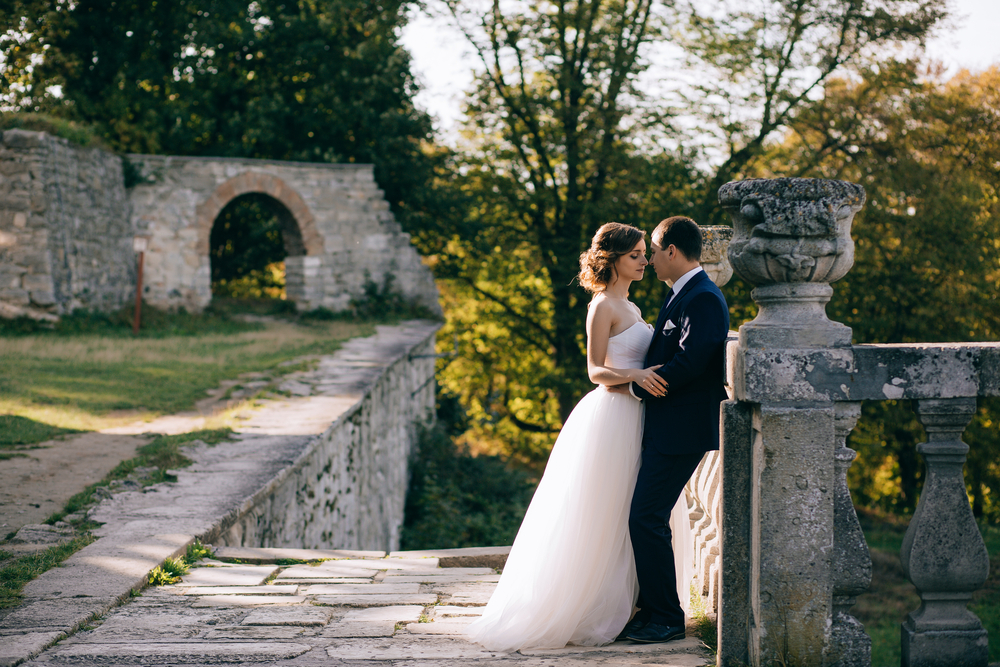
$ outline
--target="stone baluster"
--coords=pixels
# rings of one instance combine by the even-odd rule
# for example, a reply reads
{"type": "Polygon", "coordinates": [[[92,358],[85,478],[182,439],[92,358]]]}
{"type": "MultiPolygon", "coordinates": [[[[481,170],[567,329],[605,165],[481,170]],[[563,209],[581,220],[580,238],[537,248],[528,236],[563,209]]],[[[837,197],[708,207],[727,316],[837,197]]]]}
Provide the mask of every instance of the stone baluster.
{"type": "Polygon", "coordinates": [[[928,441],[917,446],[926,463],[926,476],[918,505],[904,538],[901,553],[903,568],[908,578],[916,587],[921,598],[921,607],[908,615],[901,628],[903,667],[985,667],[988,663],[987,633],[980,621],[967,607],[972,593],[983,585],[988,575],[989,565],[988,554],[970,507],[963,475],[968,445],[962,442],[961,436],[976,410],[976,398],[916,400],[917,414],[927,433],[928,441]]]}
{"type": "Polygon", "coordinates": [[[870,553],[853,504],[847,482],[847,473],[857,453],[846,446],[846,440],[860,417],[861,404],[856,402],[842,402],[835,405],[835,427],[837,446],[834,452],[836,475],[834,503],[833,608],[833,624],[828,655],[830,662],[838,667],[869,667],[871,663],[871,641],[863,626],[850,612],[857,596],[865,592],[870,585],[872,573],[870,553]]]}
{"type": "MultiPolygon", "coordinates": [[[[722,602],[719,657],[722,664],[739,662],[744,654],[752,666],[781,664],[820,667],[829,663],[833,625],[835,513],[837,474],[835,458],[835,402],[845,400],[848,388],[836,390],[837,395],[809,380],[811,372],[825,378],[827,369],[848,369],[853,362],[850,328],[828,319],[824,309],[833,292],[830,283],[844,276],[853,264],[852,220],[864,201],[864,188],[854,183],[810,179],[756,179],[726,184],[719,191],[719,201],[733,219],[734,234],[727,253],[735,272],[754,287],[751,295],[760,308],[756,319],[741,326],[731,377],[736,401],[750,404],[753,434],[749,446],[749,512],[725,517],[727,524],[741,520],[748,522],[749,562],[747,569],[724,568],[723,596],[732,591],[737,580],[747,578],[746,623],[738,622],[739,608],[722,602]],[[805,381],[787,382],[800,368],[805,381]]],[[[727,467],[744,457],[729,454],[747,446],[743,439],[731,444],[727,433],[722,459],[727,467]]],[[[724,530],[729,543],[739,545],[740,526],[730,525],[724,530]]],[[[726,470],[723,477],[745,491],[739,472],[726,470]]],[[[723,558],[730,556],[724,539],[723,558]]]]}

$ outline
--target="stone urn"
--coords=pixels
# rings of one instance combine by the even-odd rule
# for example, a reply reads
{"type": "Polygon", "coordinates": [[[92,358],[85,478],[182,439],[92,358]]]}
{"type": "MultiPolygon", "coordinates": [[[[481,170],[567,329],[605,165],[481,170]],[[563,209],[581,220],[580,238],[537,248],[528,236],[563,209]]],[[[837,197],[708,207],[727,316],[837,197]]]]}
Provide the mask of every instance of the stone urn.
{"type": "Polygon", "coordinates": [[[844,276],[854,264],[854,245],[850,235],[853,219],[866,200],[862,185],[844,181],[796,178],[773,179],[753,179],[728,183],[719,189],[719,202],[733,220],[734,234],[728,250],[728,257],[736,273],[755,287],[750,295],[761,308],[755,320],[741,327],[741,344],[752,347],[813,347],[846,346],[851,344],[851,328],[829,320],[824,307],[834,292],[829,284],[844,276]]]}
{"type": "Polygon", "coordinates": [[[702,226],[702,252],[700,262],[702,267],[716,285],[721,288],[732,278],[733,270],[728,257],[727,249],[733,235],[733,228],[725,226],[702,226]]]}

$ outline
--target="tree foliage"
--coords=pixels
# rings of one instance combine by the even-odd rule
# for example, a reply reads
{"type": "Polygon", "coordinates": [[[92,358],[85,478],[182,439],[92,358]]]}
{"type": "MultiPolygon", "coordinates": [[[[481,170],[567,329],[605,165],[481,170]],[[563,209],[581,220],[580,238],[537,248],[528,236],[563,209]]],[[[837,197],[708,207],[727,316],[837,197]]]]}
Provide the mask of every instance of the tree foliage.
{"type": "MultiPolygon", "coordinates": [[[[466,180],[474,191],[474,209],[469,216],[479,233],[473,243],[489,239],[488,254],[497,254],[496,247],[512,260],[499,281],[513,289],[501,289],[496,280],[451,261],[451,273],[478,299],[485,299],[484,307],[510,322],[516,349],[538,357],[540,364],[530,388],[506,382],[489,393],[503,415],[524,431],[554,431],[580,395],[577,389],[582,363],[580,338],[584,309],[580,292],[572,286],[581,249],[601,223],[623,212],[615,204],[618,171],[627,152],[625,118],[633,106],[635,75],[643,69],[642,48],[661,32],[651,0],[597,0],[570,4],[524,3],[520,12],[506,12],[496,0],[484,13],[474,12],[460,2],[446,3],[477,53],[483,70],[466,106],[470,132],[481,138],[470,160],[475,173],[466,180]],[[525,399],[535,404],[552,402],[558,410],[518,409],[525,399]],[[539,393],[525,398],[525,389],[539,393]]],[[[470,233],[455,234],[467,253],[470,233]]],[[[455,260],[451,252],[442,261],[455,260]]]]}
{"type": "Polygon", "coordinates": [[[697,129],[715,133],[724,159],[705,184],[700,205],[701,218],[727,224],[715,202],[720,185],[745,176],[766,147],[766,143],[794,123],[800,111],[823,96],[825,83],[848,68],[857,68],[889,49],[922,44],[929,32],[946,17],[946,0],[767,0],[757,3],[728,0],[691,6],[686,14],[684,44],[692,68],[707,73],[690,86],[692,110],[705,121],[697,129]]]}
{"type": "MultiPolygon", "coordinates": [[[[865,185],[869,200],[853,225],[856,252],[854,268],[837,286],[828,311],[831,317],[852,327],[856,343],[996,341],[1000,335],[1000,145],[1000,70],[996,67],[975,75],[964,72],[945,82],[932,72],[921,73],[914,62],[904,62],[868,69],[862,79],[830,81],[822,98],[797,117],[786,141],[767,152],[761,162],[769,167],[760,173],[848,179],[865,185]]],[[[851,473],[858,503],[894,511],[913,511],[923,471],[914,448],[924,435],[910,405],[893,401],[866,405],[863,420],[851,441],[861,454],[851,473]]],[[[967,471],[975,513],[1000,520],[1000,440],[996,429],[1000,402],[981,398],[979,412],[965,436],[971,447],[967,471]]]]}
{"type": "MultiPolygon", "coordinates": [[[[719,184],[749,169],[771,139],[821,96],[824,82],[874,48],[921,39],[942,15],[942,0],[920,2],[803,0],[760,3],[751,12],[744,3],[714,5],[712,17],[643,0],[601,0],[473,4],[450,0],[446,3],[481,61],[482,73],[467,100],[467,150],[451,183],[465,197],[451,229],[440,229],[438,245],[424,247],[444,285],[449,330],[463,341],[461,358],[450,363],[441,374],[442,383],[463,399],[473,421],[469,437],[488,451],[508,451],[528,462],[542,461],[563,419],[589,385],[585,370],[583,325],[588,297],[573,281],[579,257],[599,225],[612,219],[650,229],[667,215],[690,214],[703,224],[720,222],[714,197],[719,184]],[[659,99],[647,100],[637,82],[650,63],[651,47],[670,39],[680,39],[690,55],[700,83],[670,109],[659,99]],[[722,137],[727,153],[720,168],[705,170],[697,142],[673,148],[693,119],[696,133],[722,137]],[[681,38],[667,30],[685,20],[681,38]]],[[[651,278],[633,287],[633,295],[646,313],[656,313],[663,288],[651,278]]],[[[745,285],[736,281],[729,288],[736,325],[755,312],[745,285]]]]}
{"type": "Polygon", "coordinates": [[[73,3],[18,0],[3,18],[18,30],[9,30],[1,44],[8,105],[20,110],[48,112],[93,124],[109,146],[123,152],[224,156],[328,162],[375,163],[377,179],[398,212],[405,212],[404,199],[419,202],[431,166],[421,147],[431,138],[430,118],[411,103],[417,89],[410,71],[408,53],[398,45],[397,32],[405,21],[406,0],[372,3],[356,0],[80,0],[73,3]]]}

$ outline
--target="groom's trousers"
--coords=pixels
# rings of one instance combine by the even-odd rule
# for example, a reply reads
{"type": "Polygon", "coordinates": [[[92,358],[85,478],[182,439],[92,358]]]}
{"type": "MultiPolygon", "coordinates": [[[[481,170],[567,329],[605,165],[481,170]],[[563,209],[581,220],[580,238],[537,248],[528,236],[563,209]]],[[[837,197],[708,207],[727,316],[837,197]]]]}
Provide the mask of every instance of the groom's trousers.
{"type": "MultiPolygon", "coordinates": [[[[703,453],[675,455],[665,455],[646,447],[642,453],[642,463],[638,476],[630,510],[629,526],[640,592],[637,604],[640,610],[637,615],[642,620],[665,626],[684,626],[684,615],[676,588],[675,560],[671,542],[670,513],[688,481],[703,457],[703,453]]],[[[692,557],[689,553],[681,557],[692,557]]]]}

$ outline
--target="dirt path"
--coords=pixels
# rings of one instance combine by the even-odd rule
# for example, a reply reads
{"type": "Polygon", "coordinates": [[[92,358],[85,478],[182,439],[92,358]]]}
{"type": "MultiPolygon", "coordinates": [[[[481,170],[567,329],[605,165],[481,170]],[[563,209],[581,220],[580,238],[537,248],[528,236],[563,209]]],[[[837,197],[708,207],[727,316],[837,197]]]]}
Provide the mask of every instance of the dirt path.
{"type": "Polygon", "coordinates": [[[51,514],[62,509],[72,496],[104,478],[117,464],[136,455],[136,449],[147,441],[144,437],[91,432],[42,443],[36,449],[24,450],[26,456],[0,460],[0,539],[26,525],[42,523],[51,514]]]}

